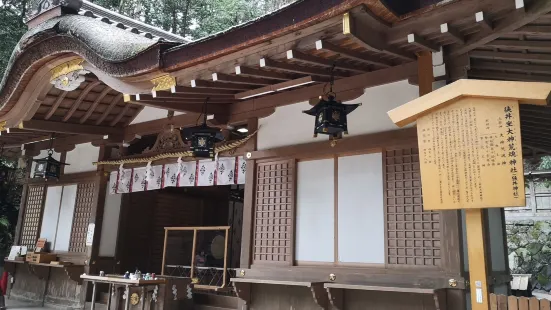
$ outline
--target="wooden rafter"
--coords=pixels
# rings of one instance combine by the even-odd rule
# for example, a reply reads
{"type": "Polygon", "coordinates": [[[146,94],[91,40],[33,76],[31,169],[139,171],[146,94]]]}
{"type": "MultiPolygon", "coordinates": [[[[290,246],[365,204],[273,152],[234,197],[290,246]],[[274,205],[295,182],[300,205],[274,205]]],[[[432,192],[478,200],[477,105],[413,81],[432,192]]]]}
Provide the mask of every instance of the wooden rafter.
{"type": "Polygon", "coordinates": [[[493,71],[473,70],[475,69],[469,71],[469,77],[478,78],[497,80],[518,81],[546,82],[551,82],[551,76],[536,75],[530,74],[505,73],[493,71]]]}
{"type": "Polygon", "coordinates": [[[536,20],[541,16],[550,12],[551,12],[551,1],[534,1],[530,7],[517,9],[509,14],[505,17],[495,22],[494,29],[490,33],[486,32],[480,32],[473,35],[468,39],[464,45],[450,48],[449,52],[449,56],[454,56],[463,54],[482,46],[492,41],[497,39],[504,34],[509,33],[536,20]]]}
{"type": "Polygon", "coordinates": [[[31,120],[27,121],[24,121],[20,123],[19,127],[22,128],[35,131],[52,132],[78,134],[103,135],[120,133],[120,129],[116,128],[101,126],[78,124],[74,124],[39,120],[31,120]]]}
{"type": "Polygon", "coordinates": [[[483,11],[482,11],[475,13],[475,20],[481,31],[491,32],[493,29],[493,24],[491,20],[487,17],[486,16],[483,11]]]}
{"type": "Polygon", "coordinates": [[[110,113],[115,106],[123,99],[123,94],[119,93],[113,100],[106,109],[100,117],[95,123],[96,125],[100,125],[110,113]]]}
{"type": "Polygon", "coordinates": [[[92,82],[82,90],[79,96],[75,101],[70,109],[67,113],[63,118],[62,122],[67,122],[72,116],[76,110],[77,110],[81,103],[91,90],[97,86],[102,82],[100,81],[96,81],[92,82]]]}
{"type": "Polygon", "coordinates": [[[551,55],[547,54],[520,53],[505,52],[487,51],[473,51],[469,53],[470,58],[480,59],[503,60],[527,61],[534,62],[547,62],[551,63],[551,55]]]}
{"type": "Polygon", "coordinates": [[[551,65],[541,65],[527,64],[507,63],[503,63],[488,61],[481,61],[479,60],[471,62],[471,68],[479,70],[483,70],[504,71],[502,70],[520,72],[524,73],[528,72],[533,73],[547,74],[551,74],[551,65]]]}
{"type": "Polygon", "coordinates": [[[105,88],[100,94],[89,108],[85,115],[80,119],[80,122],[81,124],[85,122],[91,116],[93,111],[96,109],[99,104],[103,99],[111,90],[111,88],[110,87],[106,85],[105,88]]]}
{"type": "Polygon", "coordinates": [[[549,25],[527,25],[513,31],[509,33],[511,34],[518,35],[532,35],[547,34],[551,34],[551,26],[549,25]]]}
{"type": "Polygon", "coordinates": [[[245,90],[251,89],[251,86],[249,85],[234,83],[217,82],[201,80],[191,80],[191,87],[194,88],[209,88],[213,89],[232,90],[240,91],[245,90]]]}
{"type": "MultiPolygon", "coordinates": [[[[168,102],[160,100],[152,100],[154,101],[146,100],[141,100],[139,101],[132,101],[128,102],[141,106],[146,106],[164,109],[188,113],[201,113],[204,109],[203,102],[192,103],[172,102],[168,102]]],[[[209,103],[208,106],[209,113],[228,113],[229,108],[228,104],[220,103],[209,103]]]]}
{"type": "MultiPolygon", "coordinates": [[[[312,67],[300,66],[298,65],[275,61],[263,57],[260,61],[260,68],[269,68],[306,75],[324,76],[329,77],[332,75],[331,70],[327,69],[323,69],[312,67]]],[[[350,75],[341,71],[334,71],[334,75],[338,77],[346,77],[350,75]]]]}
{"type": "Polygon", "coordinates": [[[440,50],[440,46],[429,41],[423,38],[416,34],[413,33],[408,35],[408,43],[426,51],[437,52],[440,50]]]}
{"type": "Polygon", "coordinates": [[[50,109],[45,116],[44,119],[47,120],[52,117],[55,112],[68,93],[67,91],[63,91],[58,97],[54,104],[50,107],[50,109]]]}
{"type": "Polygon", "coordinates": [[[189,96],[182,97],[175,94],[165,93],[160,97],[157,92],[157,96],[153,96],[148,94],[130,95],[131,100],[139,102],[144,101],[148,101],[155,102],[157,101],[162,102],[185,103],[203,103],[209,97],[209,102],[216,103],[230,103],[237,102],[233,95],[228,97],[213,97],[205,96],[197,97],[189,96]]]}
{"type": "Polygon", "coordinates": [[[278,72],[262,70],[257,69],[243,66],[236,66],[235,69],[237,75],[244,75],[254,77],[264,78],[268,78],[276,80],[291,80],[295,78],[294,76],[278,72]]]}
{"type": "Polygon", "coordinates": [[[127,112],[131,105],[132,104],[128,103],[129,102],[125,103],[124,107],[114,119],[110,122],[109,126],[113,127],[114,126],[118,123],[127,112]]]}
{"type": "Polygon", "coordinates": [[[416,59],[413,54],[400,50],[397,48],[390,46],[386,40],[384,35],[374,30],[369,32],[363,31],[363,27],[358,24],[358,19],[347,13],[343,15],[343,34],[364,48],[371,51],[382,53],[407,61],[412,61],[416,59]]]}
{"type": "Polygon", "coordinates": [[[547,41],[523,40],[509,40],[500,39],[489,42],[484,46],[486,47],[498,48],[519,49],[542,50],[548,51],[551,50],[551,42],[547,41]]]}
{"type": "Polygon", "coordinates": [[[353,65],[339,61],[332,60],[321,57],[315,56],[296,50],[287,50],[287,60],[294,60],[300,63],[308,64],[330,68],[335,64],[335,68],[350,71],[363,73],[371,71],[367,68],[360,66],[353,65]]]}
{"type": "Polygon", "coordinates": [[[449,39],[458,44],[464,44],[465,40],[463,36],[455,29],[448,24],[449,23],[443,23],[445,24],[441,24],[440,29],[441,27],[441,33],[449,39]]]}
{"type": "Polygon", "coordinates": [[[316,43],[316,50],[326,50],[337,54],[342,57],[361,62],[371,65],[387,68],[393,64],[390,61],[379,58],[359,52],[341,47],[337,45],[331,43],[325,40],[317,40],[316,43]]]}
{"type": "Polygon", "coordinates": [[[320,81],[309,76],[301,78],[276,84],[263,87],[251,90],[236,94],[235,97],[237,99],[245,99],[279,91],[293,88],[311,84],[320,81]]]}
{"type": "Polygon", "coordinates": [[[214,89],[206,88],[191,87],[183,86],[176,86],[174,89],[174,93],[179,94],[200,94],[212,96],[221,96],[231,94],[231,95],[235,94],[235,91],[229,90],[214,89]]]}
{"type": "Polygon", "coordinates": [[[213,73],[212,76],[213,81],[227,82],[239,84],[252,85],[270,85],[274,83],[274,80],[266,79],[265,78],[247,77],[243,76],[226,74],[222,73],[213,73]]]}

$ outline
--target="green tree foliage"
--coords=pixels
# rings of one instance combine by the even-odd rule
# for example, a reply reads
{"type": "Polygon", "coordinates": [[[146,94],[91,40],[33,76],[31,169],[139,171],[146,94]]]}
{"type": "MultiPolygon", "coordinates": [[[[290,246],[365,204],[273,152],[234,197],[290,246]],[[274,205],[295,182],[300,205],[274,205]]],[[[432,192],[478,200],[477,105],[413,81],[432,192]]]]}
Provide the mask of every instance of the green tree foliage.
{"type": "Polygon", "coordinates": [[[8,0],[10,1],[0,0],[0,77],[2,76],[8,62],[15,46],[27,29],[26,25],[24,23],[24,17],[26,13],[26,0],[8,0]]]}
{"type": "Polygon", "coordinates": [[[0,158],[0,171],[8,168],[12,169],[10,177],[0,182],[0,258],[7,256],[13,241],[14,232],[17,221],[20,203],[21,199],[22,185],[19,178],[16,176],[21,176],[22,174],[14,169],[15,164],[14,163],[0,158]]]}

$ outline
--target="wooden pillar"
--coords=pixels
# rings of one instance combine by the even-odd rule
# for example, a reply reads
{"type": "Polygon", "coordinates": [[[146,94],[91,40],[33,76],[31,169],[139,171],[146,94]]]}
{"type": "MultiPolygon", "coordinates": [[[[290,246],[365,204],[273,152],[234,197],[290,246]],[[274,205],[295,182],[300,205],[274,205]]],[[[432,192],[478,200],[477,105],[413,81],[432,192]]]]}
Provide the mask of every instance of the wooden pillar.
{"type": "Polygon", "coordinates": [[[424,51],[419,53],[418,54],[418,74],[419,92],[419,96],[422,96],[431,92],[432,92],[432,86],[434,79],[433,71],[432,54],[430,51],[424,51]]]}
{"type": "Polygon", "coordinates": [[[465,209],[466,221],[466,228],[468,255],[469,264],[470,284],[472,310],[489,310],[489,299],[487,277],[487,272],[485,246],[484,224],[483,209],[465,209]]]}

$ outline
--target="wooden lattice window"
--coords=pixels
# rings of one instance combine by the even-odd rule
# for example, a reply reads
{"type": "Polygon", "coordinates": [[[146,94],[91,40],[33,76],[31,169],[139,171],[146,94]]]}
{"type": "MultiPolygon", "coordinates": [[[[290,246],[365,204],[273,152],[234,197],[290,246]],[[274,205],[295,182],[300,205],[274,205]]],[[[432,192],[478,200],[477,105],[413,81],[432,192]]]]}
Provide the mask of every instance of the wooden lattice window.
{"type": "Polygon", "coordinates": [[[86,244],[86,237],[90,220],[94,206],[95,183],[91,182],[87,183],[78,184],[75,205],[69,251],[72,252],[86,253],[87,249],[86,244]]]}
{"type": "Polygon", "coordinates": [[[432,211],[423,211],[419,155],[417,147],[409,149],[386,151],[386,201],[385,205],[387,222],[387,265],[408,265],[441,266],[441,248],[440,213],[432,211]]]}
{"type": "Polygon", "coordinates": [[[295,160],[286,160],[277,162],[259,163],[257,167],[255,217],[253,263],[269,263],[292,264],[294,247],[293,225],[294,217],[295,177],[295,160]]]}
{"type": "Polygon", "coordinates": [[[45,186],[41,185],[37,185],[35,186],[29,186],[28,191],[22,227],[21,240],[20,245],[27,246],[28,250],[32,251],[35,247],[38,236],[41,220],[44,197],[45,186]]]}

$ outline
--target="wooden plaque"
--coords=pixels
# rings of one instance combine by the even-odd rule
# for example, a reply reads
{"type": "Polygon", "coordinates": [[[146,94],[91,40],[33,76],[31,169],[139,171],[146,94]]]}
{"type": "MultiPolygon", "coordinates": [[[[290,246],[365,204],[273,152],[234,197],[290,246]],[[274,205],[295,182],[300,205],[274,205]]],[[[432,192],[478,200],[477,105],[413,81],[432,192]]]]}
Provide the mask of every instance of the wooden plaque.
{"type": "Polygon", "coordinates": [[[424,209],[429,210],[438,210],[525,206],[525,195],[519,111],[519,104],[517,100],[497,99],[465,98],[421,117],[417,121],[424,209]]]}

